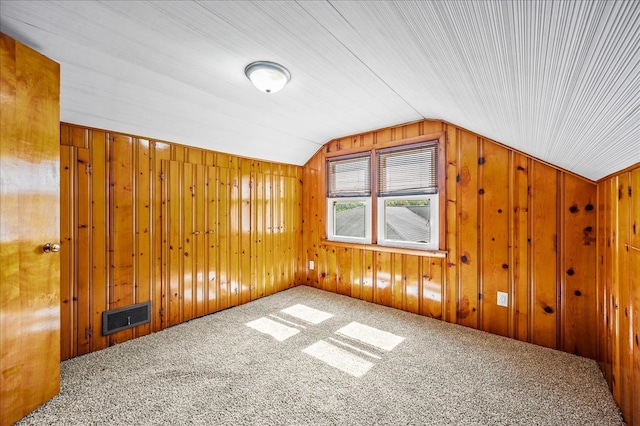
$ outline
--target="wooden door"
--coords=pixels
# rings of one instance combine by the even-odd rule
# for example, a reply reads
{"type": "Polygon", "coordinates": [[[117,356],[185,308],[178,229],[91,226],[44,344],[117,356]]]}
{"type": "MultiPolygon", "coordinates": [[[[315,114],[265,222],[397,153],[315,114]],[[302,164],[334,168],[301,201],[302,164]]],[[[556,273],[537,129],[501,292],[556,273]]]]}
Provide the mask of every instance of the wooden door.
{"type": "Polygon", "coordinates": [[[44,243],[60,244],[60,222],[59,73],[59,65],[7,36],[0,33],[1,92],[0,97],[0,287],[0,413],[0,424],[7,425],[15,422],[59,392],[60,370],[60,254],[43,252],[44,243]]]}

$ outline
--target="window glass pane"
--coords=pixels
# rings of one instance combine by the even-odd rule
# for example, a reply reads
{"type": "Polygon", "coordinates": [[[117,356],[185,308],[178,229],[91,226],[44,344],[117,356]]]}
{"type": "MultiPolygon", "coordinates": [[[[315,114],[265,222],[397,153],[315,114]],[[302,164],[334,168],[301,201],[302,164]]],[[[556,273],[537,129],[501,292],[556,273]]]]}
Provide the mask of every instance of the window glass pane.
{"type": "Polygon", "coordinates": [[[334,235],[342,237],[350,237],[365,238],[366,232],[366,215],[365,202],[361,201],[334,201],[333,204],[334,226],[334,235]]]}
{"type": "Polygon", "coordinates": [[[398,200],[389,199],[391,200],[384,200],[385,240],[395,241],[429,243],[431,239],[430,215],[431,211],[430,199],[398,200]]]}
{"type": "Polygon", "coordinates": [[[369,196],[371,192],[370,187],[370,154],[365,156],[361,156],[335,160],[329,160],[327,163],[327,184],[329,197],[360,196],[369,196]]]}

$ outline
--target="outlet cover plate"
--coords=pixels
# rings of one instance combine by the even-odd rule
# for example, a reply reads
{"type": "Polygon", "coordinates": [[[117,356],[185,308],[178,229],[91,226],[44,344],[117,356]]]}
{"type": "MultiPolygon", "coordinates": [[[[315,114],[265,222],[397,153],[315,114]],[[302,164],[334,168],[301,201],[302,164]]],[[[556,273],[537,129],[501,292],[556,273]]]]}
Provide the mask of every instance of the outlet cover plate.
{"type": "Polygon", "coordinates": [[[497,294],[497,305],[500,306],[508,307],[508,293],[498,291],[497,294]]]}
{"type": "Polygon", "coordinates": [[[315,264],[314,265],[314,261],[311,260],[310,262],[309,260],[309,270],[314,270],[315,264]]]}

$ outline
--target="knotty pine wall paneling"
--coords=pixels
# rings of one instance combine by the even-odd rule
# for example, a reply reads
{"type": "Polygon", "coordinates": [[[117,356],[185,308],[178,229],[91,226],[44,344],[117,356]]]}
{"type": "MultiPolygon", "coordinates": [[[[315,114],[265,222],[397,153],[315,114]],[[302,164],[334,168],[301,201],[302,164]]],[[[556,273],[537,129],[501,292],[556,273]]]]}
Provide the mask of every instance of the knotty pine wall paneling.
{"type": "MultiPolygon", "coordinates": [[[[108,290],[109,298],[109,310],[123,307],[136,303],[135,276],[135,227],[136,218],[135,199],[137,188],[133,185],[134,167],[134,154],[135,150],[133,138],[126,135],[109,135],[110,148],[109,153],[109,206],[110,216],[108,251],[110,255],[109,265],[111,270],[108,290]]],[[[134,338],[133,329],[127,329],[109,335],[110,345],[123,342],[134,338]]]]}
{"type": "Polygon", "coordinates": [[[65,359],[97,350],[291,287],[301,273],[297,252],[302,249],[302,168],[241,158],[230,155],[122,134],[62,123],[60,132],[62,164],[61,189],[61,225],[62,237],[61,358],[65,359]],[[105,336],[101,332],[103,311],[151,300],[152,312],[151,323],[105,336]]]}
{"type": "Polygon", "coordinates": [[[598,184],[597,208],[598,212],[597,269],[598,285],[596,294],[598,307],[597,346],[597,360],[628,425],[640,424],[640,320],[640,202],[640,164],[602,180],[598,184]]]}
{"type": "Polygon", "coordinates": [[[61,146],[60,165],[61,174],[60,178],[61,188],[61,219],[60,224],[61,248],[60,252],[61,264],[61,279],[60,292],[61,310],[60,314],[61,328],[61,358],[66,359],[77,355],[77,343],[76,328],[70,325],[75,322],[75,314],[77,307],[77,302],[74,298],[76,293],[75,285],[76,281],[75,253],[77,249],[73,243],[76,239],[74,226],[76,213],[73,207],[73,194],[75,194],[76,171],[77,169],[74,149],[66,146],[61,146]]]}
{"type": "Polygon", "coordinates": [[[595,358],[596,302],[596,273],[595,269],[596,185],[452,124],[432,119],[408,124],[340,138],[327,143],[304,167],[303,228],[306,275],[303,283],[326,290],[561,350],[595,358]],[[326,213],[324,164],[327,156],[413,142],[418,138],[427,140],[443,136],[444,146],[444,196],[441,237],[444,252],[423,252],[412,250],[390,250],[371,245],[343,244],[326,241],[325,217],[326,213]],[[507,292],[509,299],[508,307],[497,306],[497,291],[507,292]],[[315,269],[309,269],[309,260],[315,261],[315,269]]]}
{"type": "Polygon", "coordinates": [[[510,210],[510,198],[509,185],[505,185],[509,180],[509,174],[512,166],[508,149],[481,139],[482,153],[478,160],[479,178],[482,186],[478,191],[480,240],[480,292],[483,296],[481,306],[481,323],[485,331],[504,336],[509,336],[510,326],[509,309],[503,306],[497,306],[497,292],[511,293],[510,284],[510,253],[509,226],[511,217],[510,210]]]}
{"type": "Polygon", "coordinates": [[[558,348],[558,330],[557,309],[558,287],[558,228],[558,171],[553,168],[535,161],[532,165],[531,188],[531,234],[531,265],[532,273],[530,285],[531,298],[530,303],[530,342],[552,348],[558,348]]]}
{"type": "Polygon", "coordinates": [[[561,302],[561,340],[564,351],[595,359],[596,355],[596,289],[591,284],[596,273],[596,228],[597,216],[596,207],[597,201],[592,189],[592,184],[572,175],[563,174],[563,196],[561,210],[563,236],[559,239],[563,245],[560,272],[561,302]]]}
{"type": "Polygon", "coordinates": [[[478,328],[478,320],[479,270],[480,265],[477,248],[479,239],[478,218],[478,192],[480,188],[478,182],[478,151],[479,137],[470,133],[460,130],[458,141],[458,161],[459,167],[457,175],[453,178],[457,183],[456,188],[458,204],[455,214],[458,219],[456,239],[452,238],[447,242],[447,247],[455,247],[459,257],[454,259],[449,256],[451,267],[456,267],[456,317],[459,324],[474,328],[478,328]]]}
{"type": "Polygon", "coordinates": [[[633,403],[632,415],[628,416],[635,420],[636,424],[640,424],[640,167],[636,167],[631,173],[631,211],[630,224],[631,234],[629,251],[630,277],[630,281],[629,285],[630,291],[629,302],[633,320],[631,324],[629,335],[633,352],[633,362],[632,379],[633,391],[631,399],[633,403]]]}
{"type": "Polygon", "coordinates": [[[90,133],[84,129],[63,127],[61,134],[61,271],[61,358],[65,359],[108,347],[108,338],[101,336],[101,325],[102,311],[106,309],[111,270],[108,266],[108,255],[107,251],[109,222],[107,215],[109,208],[107,202],[109,189],[106,184],[108,173],[108,143],[106,133],[97,131],[90,133]]]}

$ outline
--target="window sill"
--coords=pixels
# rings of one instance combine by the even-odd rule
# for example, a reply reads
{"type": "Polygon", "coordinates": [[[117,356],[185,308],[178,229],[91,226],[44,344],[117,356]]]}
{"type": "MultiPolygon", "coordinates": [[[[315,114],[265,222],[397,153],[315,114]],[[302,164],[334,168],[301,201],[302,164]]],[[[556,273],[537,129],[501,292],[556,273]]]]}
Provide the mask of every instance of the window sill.
{"type": "Polygon", "coordinates": [[[362,244],[341,242],[324,239],[320,242],[325,246],[360,249],[378,252],[396,253],[426,257],[446,258],[448,252],[441,250],[426,250],[386,246],[382,246],[374,244],[362,244]]]}

